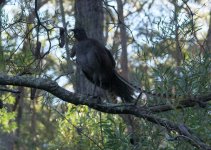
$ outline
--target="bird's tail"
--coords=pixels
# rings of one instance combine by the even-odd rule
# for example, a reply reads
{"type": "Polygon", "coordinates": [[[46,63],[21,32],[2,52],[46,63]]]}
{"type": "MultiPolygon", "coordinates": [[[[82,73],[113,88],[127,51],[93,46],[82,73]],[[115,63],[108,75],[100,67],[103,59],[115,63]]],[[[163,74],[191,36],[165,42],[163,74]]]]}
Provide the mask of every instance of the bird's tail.
{"type": "Polygon", "coordinates": [[[122,77],[115,71],[114,70],[114,74],[112,82],[113,82],[112,84],[111,91],[113,91],[116,95],[120,96],[123,100],[123,101],[128,102],[132,102],[134,98],[132,96],[134,91],[129,82],[122,77]]]}

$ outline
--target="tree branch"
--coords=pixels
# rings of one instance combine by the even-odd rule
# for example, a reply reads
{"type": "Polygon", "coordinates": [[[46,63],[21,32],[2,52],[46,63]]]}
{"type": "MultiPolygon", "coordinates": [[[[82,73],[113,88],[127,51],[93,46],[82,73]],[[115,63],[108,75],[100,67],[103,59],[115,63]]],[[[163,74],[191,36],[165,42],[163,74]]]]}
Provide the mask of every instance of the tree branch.
{"type": "Polygon", "coordinates": [[[11,89],[4,88],[0,88],[0,91],[13,93],[18,94],[20,93],[20,91],[11,89]]]}
{"type": "Polygon", "coordinates": [[[193,145],[201,149],[211,149],[211,147],[210,147],[204,143],[201,139],[192,134],[192,133],[189,128],[188,128],[183,124],[176,124],[167,120],[162,119],[155,116],[151,114],[151,112],[148,108],[144,107],[137,106],[132,104],[109,104],[97,103],[99,99],[95,98],[86,96],[80,95],[70,92],[63,88],[59,86],[56,82],[46,79],[40,78],[36,78],[24,76],[14,76],[14,77],[6,75],[0,73],[0,85],[7,85],[22,86],[41,89],[46,91],[63,100],[64,101],[77,105],[86,105],[90,107],[99,111],[114,114],[130,114],[140,118],[142,118],[158,125],[165,127],[167,130],[171,131],[175,131],[193,145]]]}
{"type": "Polygon", "coordinates": [[[174,106],[170,104],[166,104],[154,106],[149,106],[149,110],[154,113],[156,113],[168,111],[176,109],[181,109],[189,107],[192,107],[198,105],[203,108],[206,107],[206,102],[211,101],[211,93],[209,94],[197,97],[184,99],[185,100],[180,100],[178,105],[176,106],[174,106]]]}

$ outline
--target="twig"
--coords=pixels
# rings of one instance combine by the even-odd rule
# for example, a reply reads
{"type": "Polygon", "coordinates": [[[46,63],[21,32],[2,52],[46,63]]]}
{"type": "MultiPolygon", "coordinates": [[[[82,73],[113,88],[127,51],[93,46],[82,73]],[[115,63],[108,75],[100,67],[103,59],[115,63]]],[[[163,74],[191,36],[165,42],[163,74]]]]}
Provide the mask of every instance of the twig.
{"type": "Polygon", "coordinates": [[[21,92],[17,90],[8,89],[4,88],[0,88],[0,91],[13,93],[18,94],[21,92]]]}
{"type": "Polygon", "coordinates": [[[42,26],[45,30],[47,34],[47,38],[49,43],[49,46],[48,51],[41,56],[41,60],[43,58],[48,54],[49,54],[52,47],[51,40],[50,41],[50,36],[49,31],[50,31],[45,25],[44,26],[40,20],[38,13],[38,4],[37,0],[35,0],[35,15],[37,19],[37,25],[39,29],[39,26],[42,26]]]}

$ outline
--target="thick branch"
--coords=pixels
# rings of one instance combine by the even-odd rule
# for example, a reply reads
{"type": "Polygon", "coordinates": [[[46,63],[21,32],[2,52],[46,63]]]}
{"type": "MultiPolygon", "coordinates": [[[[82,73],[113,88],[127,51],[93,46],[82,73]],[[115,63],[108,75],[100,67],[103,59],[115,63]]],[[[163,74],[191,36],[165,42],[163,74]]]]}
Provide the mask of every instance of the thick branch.
{"type": "Polygon", "coordinates": [[[90,107],[99,111],[114,114],[130,114],[135,116],[141,118],[145,119],[151,122],[164,127],[168,130],[171,131],[176,131],[180,135],[190,142],[193,145],[201,149],[209,149],[211,148],[194,135],[192,135],[190,131],[185,125],[181,124],[176,124],[167,120],[162,119],[151,115],[151,113],[148,108],[133,105],[129,104],[130,105],[105,104],[97,103],[98,100],[94,97],[90,102],[89,97],[85,96],[78,95],[68,91],[65,89],[59,86],[56,82],[46,79],[29,77],[25,76],[18,76],[12,77],[7,75],[1,74],[0,75],[0,85],[6,85],[23,86],[41,89],[46,91],[63,100],[64,101],[77,105],[86,105],[90,107]]]}

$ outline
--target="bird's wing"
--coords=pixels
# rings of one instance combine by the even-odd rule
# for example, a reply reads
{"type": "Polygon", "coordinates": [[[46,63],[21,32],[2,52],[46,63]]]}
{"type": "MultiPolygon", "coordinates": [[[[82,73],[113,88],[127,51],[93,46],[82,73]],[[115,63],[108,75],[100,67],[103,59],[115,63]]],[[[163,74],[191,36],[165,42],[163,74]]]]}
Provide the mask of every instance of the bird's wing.
{"type": "Polygon", "coordinates": [[[116,65],[116,63],[110,51],[106,48],[105,47],[106,52],[108,55],[112,63],[113,67],[114,69],[116,65]]]}
{"type": "Polygon", "coordinates": [[[95,55],[99,63],[102,67],[108,67],[114,69],[116,64],[114,59],[111,53],[104,45],[97,41],[93,39],[90,39],[91,43],[95,46],[95,55]]]}

